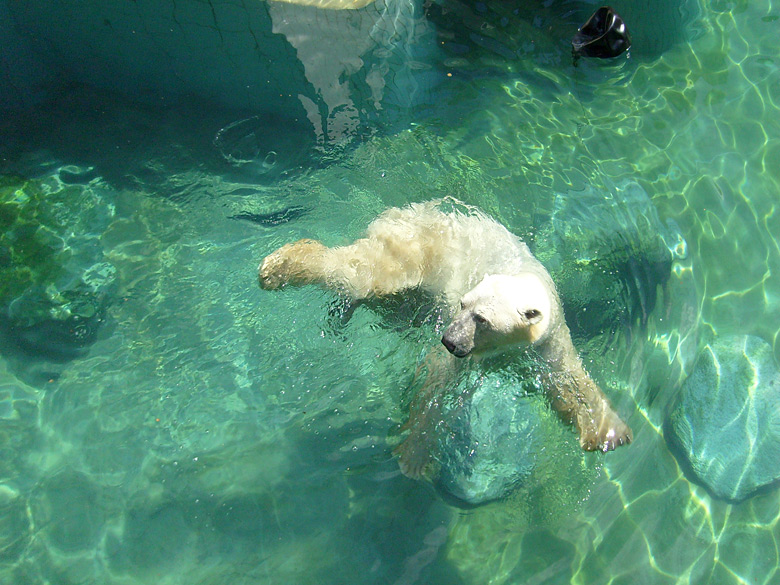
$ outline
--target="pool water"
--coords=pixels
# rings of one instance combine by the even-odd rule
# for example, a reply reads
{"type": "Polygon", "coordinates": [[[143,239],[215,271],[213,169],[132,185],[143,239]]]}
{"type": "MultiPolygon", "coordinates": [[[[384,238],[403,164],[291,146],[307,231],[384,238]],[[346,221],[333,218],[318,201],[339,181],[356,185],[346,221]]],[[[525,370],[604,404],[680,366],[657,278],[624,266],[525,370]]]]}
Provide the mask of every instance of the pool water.
{"type": "Polygon", "coordinates": [[[571,61],[566,33],[552,24],[576,27],[582,11],[551,2],[512,11],[500,3],[431,4],[424,15],[438,31],[422,97],[369,114],[333,140],[294,120],[184,100],[162,107],[107,90],[75,85],[53,99],[3,117],[0,153],[2,316],[0,389],[0,582],[19,584],[262,584],[283,583],[496,584],[780,584],[780,493],[773,484],[740,502],[720,499],[695,481],[666,443],[664,423],[702,345],[724,335],[749,334],[765,340],[780,360],[780,220],[776,208],[780,191],[780,9],[770,1],[703,1],[682,36],[654,52],[637,47],[616,61],[571,61]],[[582,359],[634,431],[634,443],[607,454],[581,452],[573,432],[560,424],[533,475],[504,498],[477,506],[462,505],[430,483],[404,478],[392,453],[412,400],[416,368],[440,337],[446,318],[434,307],[350,307],[331,293],[310,287],[268,293],[257,286],[257,264],[265,255],[287,242],[308,236],[336,246],[357,237],[384,208],[446,196],[480,207],[526,240],[558,279],[582,359]],[[649,231],[667,246],[666,273],[649,263],[634,267],[597,256],[610,234],[619,233],[630,251],[650,240],[649,231]],[[600,306],[577,297],[578,267],[599,273],[602,290],[614,285],[622,304],[611,324],[581,313],[600,306]],[[550,242],[556,225],[573,231],[562,267],[550,242]]]}

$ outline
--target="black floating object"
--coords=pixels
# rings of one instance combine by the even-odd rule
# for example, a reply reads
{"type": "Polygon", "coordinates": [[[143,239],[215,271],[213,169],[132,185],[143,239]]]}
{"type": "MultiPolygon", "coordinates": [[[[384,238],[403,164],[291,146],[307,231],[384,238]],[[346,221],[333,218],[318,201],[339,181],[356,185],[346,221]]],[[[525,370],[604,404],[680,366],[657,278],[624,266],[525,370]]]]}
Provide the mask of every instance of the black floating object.
{"type": "Polygon", "coordinates": [[[626,51],[631,45],[630,37],[624,21],[611,7],[600,7],[578,31],[572,40],[573,53],[575,57],[583,56],[587,57],[608,58],[616,57],[626,51]]]}

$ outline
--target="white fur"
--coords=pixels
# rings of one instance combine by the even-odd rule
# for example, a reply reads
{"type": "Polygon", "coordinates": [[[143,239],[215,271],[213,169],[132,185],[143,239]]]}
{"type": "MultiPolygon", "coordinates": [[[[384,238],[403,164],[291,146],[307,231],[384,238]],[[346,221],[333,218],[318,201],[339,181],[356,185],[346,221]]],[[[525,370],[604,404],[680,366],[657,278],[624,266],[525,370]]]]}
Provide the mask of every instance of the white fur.
{"type": "MultiPolygon", "coordinates": [[[[550,371],[545,374],[551,403],[563,418],[577,426],[583,448],[590,450],[609,450],[632,441],[631,431],[612,409],[608,399],[585,371],[573,345],[554,284],[546,270],[532,255],[526,244],[497,222],[478,210],[450,198],[389,209],[380,215],[368,226],[365,236],[346,246],[328,248],[315,240],[303,240],[284,246],[264,259],[258,271],[262,288],[275,289],[287,285],[319,284],[346,294],[355,299],[378,298],[419,287],[439,298],[456,314],[441,340],[454,356],[463,357],[496,349],[533,345],[550,365],[550,371]]],[[[426,444],[426,425],[436,417],[430,412],[413,414],[409,421],[410,437],[399,449],[402,467],[408,475],[419,476],[429,461],[427,450],[419,446],[426,444]]]]}
{"type": "Polygon", "coordinates": [[[529,271],[546,275],[546,271],[530,252],[526,244],[500,224],[477,209],[463,204],[451,198],[387,209],[368,226],[365,239],[359,240],[351,246],[334,249],[353,257],[353,246],[362,244],[361,248],[373,250],[372,262],[365,278],[371,285],[354,287],[353,295],[360,298],[371,295],[378,289],[394,292],[410,288],[419,287],[435,295],[441,295],[448,305],[455,307],[466,292],[472,289],[489,274],[518,274],[529,271]]]}

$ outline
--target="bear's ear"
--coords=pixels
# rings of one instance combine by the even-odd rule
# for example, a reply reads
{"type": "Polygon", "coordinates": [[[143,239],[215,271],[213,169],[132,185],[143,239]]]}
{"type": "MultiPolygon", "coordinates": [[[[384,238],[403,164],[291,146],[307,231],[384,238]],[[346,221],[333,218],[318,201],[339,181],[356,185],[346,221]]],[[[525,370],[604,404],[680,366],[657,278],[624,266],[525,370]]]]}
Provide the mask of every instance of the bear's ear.
{"type": "Polygon", "coordinates": [[[527,320],[529,324],[533,325],[539,323],[542,319],[542,314],[540,310],[534,309],[527,309],[522,311],[519,311],[523,317],[527,320]]]}

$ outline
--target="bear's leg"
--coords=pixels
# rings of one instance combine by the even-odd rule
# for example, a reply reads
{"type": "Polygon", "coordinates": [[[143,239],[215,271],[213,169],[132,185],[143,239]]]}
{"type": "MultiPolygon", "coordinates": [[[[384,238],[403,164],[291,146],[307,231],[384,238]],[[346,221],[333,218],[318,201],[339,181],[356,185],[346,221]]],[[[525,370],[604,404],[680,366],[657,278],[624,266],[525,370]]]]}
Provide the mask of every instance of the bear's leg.
{"type": "Polygon", "coordinates": [[[549,381],[552,406],[565,420],[575,425],[578,431],[582,449],[589,451],[608,451],[631,442],[633,438],[632,431],[622,420],[613,409],[608,399],[587,373],[583,370],[575,373],[551,373],[549,381]]]}
{"type": "Polygon", "coordinates": [[[355,300],[367,298],[388,296],[420,284],[422,277],[419,265],[420,259],[406,248],[415,248],[408,245],[392,245],[374,238],[362,238],[347,246],[329,248],[315,240],[303,239],[282,247],[265,258],[259,268],[259,285],[265,289],[277,289],[285,285],[300,286],[316,284],[346,295],[355,300]]]}
{"type": "Polygon", "coordinates": [[[408,420],[401,429],[409,432],[404,441],[392,451],[398,458],[399,466],[403,474],[412,479],[434,476],[439,446],[437,425],[442,421],[442,402],[451,382],[454,378],[453,374],[458,364],[450,354],[435,347],[427,355],[422,366],[417,370],[415,378],[425,375],[425,380],[412,401],[408,420]]]}

